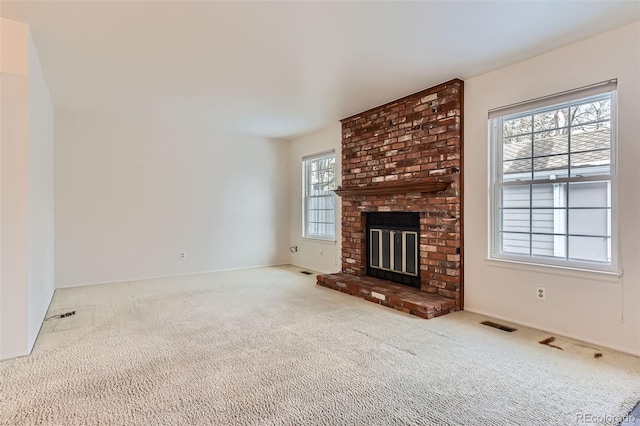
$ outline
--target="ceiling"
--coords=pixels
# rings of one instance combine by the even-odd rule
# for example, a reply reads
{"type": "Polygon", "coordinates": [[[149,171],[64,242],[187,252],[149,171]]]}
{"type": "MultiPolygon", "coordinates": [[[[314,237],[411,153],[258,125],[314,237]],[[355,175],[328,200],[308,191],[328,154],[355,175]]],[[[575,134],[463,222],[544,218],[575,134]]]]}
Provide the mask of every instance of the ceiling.
{"type": "Polygon", "coordinates": [[[640,1],[502,1],[346,2],[68,1],[1,1],[2,17],[29,23],[56,109],[149,118],[174,125],[199,126],[262,136],[287,138],[333,124],[339,119],[454,78],[464,79],[511,64],[640,19],[640,1]]]}

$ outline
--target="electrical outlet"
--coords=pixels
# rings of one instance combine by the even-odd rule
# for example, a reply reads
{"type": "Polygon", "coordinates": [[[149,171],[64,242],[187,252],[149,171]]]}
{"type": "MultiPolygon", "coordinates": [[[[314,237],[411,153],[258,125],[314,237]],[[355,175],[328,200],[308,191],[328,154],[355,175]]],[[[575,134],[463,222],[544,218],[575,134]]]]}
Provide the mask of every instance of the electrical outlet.
{"type": "Polygon", "coordinates": [[[186,253],[184,252],[180,252],[179,254],[179,258],[180,260],[184,260],[186,257],[186,253]]]}
{"type": "Polygon", "coordinates": [[[542,301],[546,300],[546,292],[545,288],[541,287],[537,287],[537,294],[536,292],[537,299],[542,301]]]}
{"type": "Polygon", "coordinates": [[[323,254],[323,250],[320,250],[319,253],[319,254],[322,258],[323,254]]]}

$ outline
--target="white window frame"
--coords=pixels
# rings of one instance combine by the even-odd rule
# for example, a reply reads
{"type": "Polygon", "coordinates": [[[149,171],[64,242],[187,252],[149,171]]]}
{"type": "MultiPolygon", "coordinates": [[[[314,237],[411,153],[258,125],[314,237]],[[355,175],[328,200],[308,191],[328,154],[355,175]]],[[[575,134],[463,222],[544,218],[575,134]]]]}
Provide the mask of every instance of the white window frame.
{"type": "MultiPolygon", "coordinates": [[[[303,238],[332,242],[336,241],[336,207],[335,199],[337,196],[333,192],[329,195],[314,196],[309,194],[310,177],[311,171],[310,164],[314,161],[326,158],[334,158],[334,168],[335,166],[335,150],[331,150],[307,156],[302,158],[302,178],[303,190],[302,210],[303,216],[302,225],[302,234],[303,238]],[[333,219],[333,234],[313,234],[309,233],[308,200],[315,197],[319,198],[334,197],[334,210],[332,215],[333,219]]],[[[334,189],[336,184],[337,170],[334,169],[334,189]]]]}
{"type": "Polygon", "coordinates": [[[582,88],[489,111],[489,186],[489,259],[575,270],[582,270],[621,275],[618,253],[618,229],[617,222],[618,212],[617,149],[617,80],[612,80],[582,88]],[[501,188],[508,185],[526,185],[534,183],[547,183],[558,184],[591,181],[610,181],[609,189],[610,205],[608,222],[611,237],[609,246],[610,262],[580,261],[539,256],[501,252],[500,242],[501,218],[501,188]],[[610,93],[611,105],[611,146],[610,175],[580,176],[553,179],[533,179],[516,182],[502,182],[503,118],[526,112],[537,112],[570,102],[581,100],[606,93],[610,93]]]}

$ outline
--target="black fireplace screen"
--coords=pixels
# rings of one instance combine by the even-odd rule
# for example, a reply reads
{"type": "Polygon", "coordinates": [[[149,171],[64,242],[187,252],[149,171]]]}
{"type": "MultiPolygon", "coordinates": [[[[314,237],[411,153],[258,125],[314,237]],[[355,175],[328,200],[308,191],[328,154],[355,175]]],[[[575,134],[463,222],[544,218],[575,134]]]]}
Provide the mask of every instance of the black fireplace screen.
{"type": "Polygon", "coordinates": [[[391,212],[389,213],[368,213],[367,218],[367,271],[368,275],[420,288],[419,245],[419,213],[391,212]]]}

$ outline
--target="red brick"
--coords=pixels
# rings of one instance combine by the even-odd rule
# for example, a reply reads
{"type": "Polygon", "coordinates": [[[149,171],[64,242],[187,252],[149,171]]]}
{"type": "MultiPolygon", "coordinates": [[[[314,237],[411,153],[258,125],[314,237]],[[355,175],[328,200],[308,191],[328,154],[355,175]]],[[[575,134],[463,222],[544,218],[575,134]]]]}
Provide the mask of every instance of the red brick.
{"type": "MultiPolygon", "coordinates": [[[[417,211],[421,213],[420,228],[422,292],[437,293],[453,299],[452,306],[459,307],[460,273],[460,256],[456,251],[460,246],[460,203],[462,119],[461,114],[462,96],[462,82],[454,81],[342,120],[343,165],[342,186],[383,185],[409,179],[417,182],[445,178],[452,180],[451,187],[437,194],[417,193],[385,195],[349,196],[342,199],[343,271],[358,276],[366,275],[365,255],[366,243],[364,213],[382,211],[417,211]]],[[[395,303],[395,309],[417,311],[395,303]]],[[[449,311],[433,310],[431,314],[449,311]]]]}

